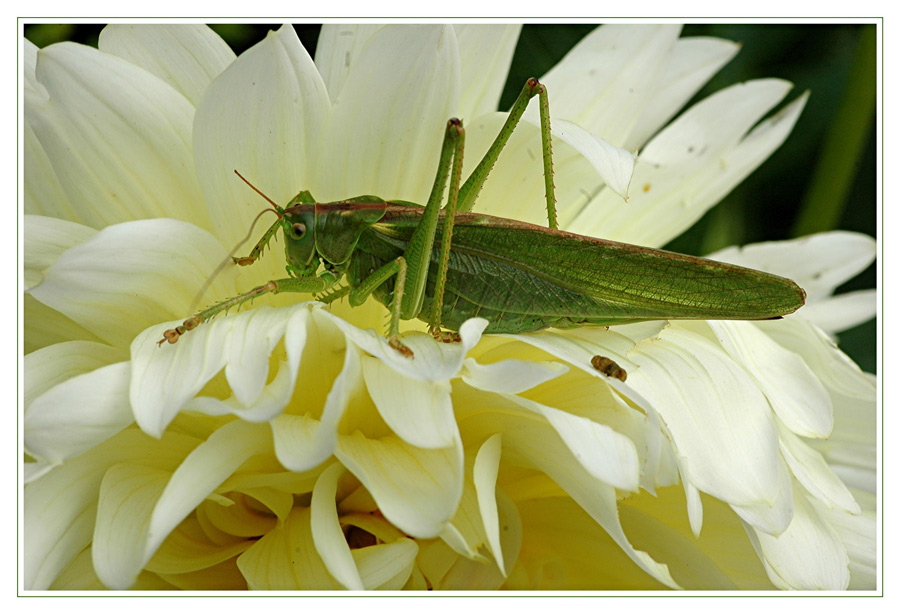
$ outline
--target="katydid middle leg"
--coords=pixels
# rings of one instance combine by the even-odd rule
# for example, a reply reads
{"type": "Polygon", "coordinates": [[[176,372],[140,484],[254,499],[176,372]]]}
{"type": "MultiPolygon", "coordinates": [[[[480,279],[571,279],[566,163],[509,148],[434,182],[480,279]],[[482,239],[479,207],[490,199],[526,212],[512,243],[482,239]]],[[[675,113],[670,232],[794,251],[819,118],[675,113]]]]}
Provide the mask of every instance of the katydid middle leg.
{"type": "MultiPolygon", "coordinates": [[[[448,207],[450,211],[455,211],[461,174],[464,131],[461,121],[455,118],[448,121],[443,140],[439,162],[434,184],[420,222],[413,233],[402,256],[386,264],[361,281],[350,293],[350,305],[359,305],[379,286],[396,274],[391,307],[391,321],[388,334],[391,346],[410,358],[413,353],[400,342],[399,331],[399,319],[412,319],[420,314],[424,302],[427,279],[443,196],[448,180],[452,175],[448,207]]],[[[452,212],[448,221],[445,217],[444,240],[442,244],[442,263],[439,273],[437,294],[442,297],[453,221],[452,212]]],[[[432,330],[439,329],[440,308],[431,324],[432,330]]]]}
{"type": "MultiPolygon", "coordinates": [[[[492,168],[521,118],[530,100],[537,94],[539,98],[544,181],[549,228],[557,228],[555,189],[553,184],[551,139],[549,113],[549,102],[546,87],[533,78],[527,81],[514,104],[500,132],[485,155],[461,188],[460,185],[465,135],[460,125],[445,213],[440,262],[438,270],[429,329],[436,338],[444,340],[458,339],[458,335],[445,333],[440,330],[442,306],[456,210],[470,211],[492,168]]],[[[439,167],[439,179],[443,167],[439,167]]]]}

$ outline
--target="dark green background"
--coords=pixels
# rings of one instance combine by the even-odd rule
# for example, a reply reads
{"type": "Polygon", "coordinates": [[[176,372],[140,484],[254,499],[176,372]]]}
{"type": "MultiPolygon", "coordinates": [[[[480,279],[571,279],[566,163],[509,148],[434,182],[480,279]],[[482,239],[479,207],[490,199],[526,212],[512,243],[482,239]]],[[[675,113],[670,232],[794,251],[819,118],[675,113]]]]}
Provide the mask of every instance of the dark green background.
{"type": "MultiPolygon", "coordinates": [[[[840,228],[876,235],[876,182],[875,69],[875,25],[833,24],[810,25],[750,24],[691,24],[684,26],[684,36],[714,36],[743,43],[740,53],[700,91],[694,101],[736,82],[771,76],[786,79],[796,85],[789,101],[809,89],[812,95],[790,137],[766,162],[691,229],[666,247],[676,251],[701,255],[728,245],[790,238],[808,233],[840,228]]],[[[526,78],[542,75],[595,26],[586,24],[525,25],[520,38],[500,108],[508,108],[526,78]]],[[[38,24],[25,26],[25,35],[40,47],[61,40],[74,40],[95,46],[102,24],[68,25],[38,24]]],[[[840,345],[865,371],[876,371],[875,320],[840,334],[840,345]]],[[[219,24],[211,26],[239,53],[259,40],[278,25],[241,25],[219,24]]],[[[874,265],[838,291],[873,288],[877,279],[874,265]]],[[[298,35],[313,55],[319,29],[318,25],[297,25],[298,35]]]]}

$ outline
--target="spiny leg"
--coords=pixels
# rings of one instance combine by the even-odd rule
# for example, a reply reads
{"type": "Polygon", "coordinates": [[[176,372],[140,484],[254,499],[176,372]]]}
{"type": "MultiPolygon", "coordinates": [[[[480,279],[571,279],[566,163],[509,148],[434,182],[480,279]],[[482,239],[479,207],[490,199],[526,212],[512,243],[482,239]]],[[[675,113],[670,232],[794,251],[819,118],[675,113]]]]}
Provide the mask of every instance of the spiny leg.
{"type": "Polygon", "coordinates": [[[542,152],[545,184],[545,196],[547,207],[549,228],[557,228],[556,203],[552,172],[552,154],[549,113],[549,102],[546,87],[532,77],[526,83],[511,109],[506,121],[484,157],[466,181],[460,190],[458,210],[465,212],[471,210],[490,172],[526,109],[531,98],[538,94],[541,128],[542,152]]]}
{"type": "MultiPolygon", "coordinates": [[[[249,266],[256,262],[262,255],[265,248],[282,224],[281,219],[277,219],[271,226],[253,248],[248,256],[242,257],[231,257],[234,263],[241,266],[249,266]]],[[[264,211],[270,211],[268,208],[264,211]]]]}
{"type": "Polygon", "coordinates": [[[201,311],[184,321],[182,325],[166,330],[157,345],[161,345],[165,342],[172,344],[176,343],[183,334],[222,312],[252,300],[257,297],[269,293],[281,293],[285,292],[312,293],[324,291],[330,282],[319,277],[310,277],[308,278],[288,278],[270,281],[249,291],[228,299],[201,311]]]}

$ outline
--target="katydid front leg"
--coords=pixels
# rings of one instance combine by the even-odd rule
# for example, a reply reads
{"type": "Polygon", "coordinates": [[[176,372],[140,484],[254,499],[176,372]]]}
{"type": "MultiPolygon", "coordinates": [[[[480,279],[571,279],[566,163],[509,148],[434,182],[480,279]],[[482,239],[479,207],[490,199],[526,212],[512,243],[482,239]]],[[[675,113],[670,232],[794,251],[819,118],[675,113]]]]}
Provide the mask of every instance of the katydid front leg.
{"type": "Polygon", "coordinates": [[[176,343],[181,335],[218,314],[231,308],[236,307],[257,297],[269,293],[277,294],[285,292],[308,293],[322,292],[337,283],[337,278],[331,274],[320,277],[288,278],[270,281],[249,291],[216,304],[194,315],[175,328],[166,330],[157,345],[161,345],[165,342],[172,344],[176,343]]]}

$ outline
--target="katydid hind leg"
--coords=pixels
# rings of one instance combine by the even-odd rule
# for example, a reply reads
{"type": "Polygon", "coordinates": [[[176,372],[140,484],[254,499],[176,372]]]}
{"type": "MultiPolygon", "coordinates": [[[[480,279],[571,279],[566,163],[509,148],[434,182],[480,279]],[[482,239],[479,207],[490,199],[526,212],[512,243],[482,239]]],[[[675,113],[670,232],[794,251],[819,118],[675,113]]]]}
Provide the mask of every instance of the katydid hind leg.
{"type": "Polygon", "coordinates": [[[445,210],[440,256],[435,286],[432,312],[430,316],[429,331],[437,339],[447,341],[458,339],[458,335],[447,336],[441,332],[442,310],[452,238],[453,229],[458,201],[462,170],[465,142],[465,131],[460,121],[458,127],[448,195],[448,200],[445,210]]]}
{"type": "Polygon", "coordinates": [[[557,228],[555,189],[553,181],[551,136],[550,132],[549,101],[546,87],[534,78],[529,78],[513,105],[503,126],[487,152],[460,189],[458,210],[465,212],[471,211],[490,172],[519,122],[531,99],[537,95],[539,99],[540,122],[543,168],[545,184],[545,196],[549,228],[557,228]]]}

